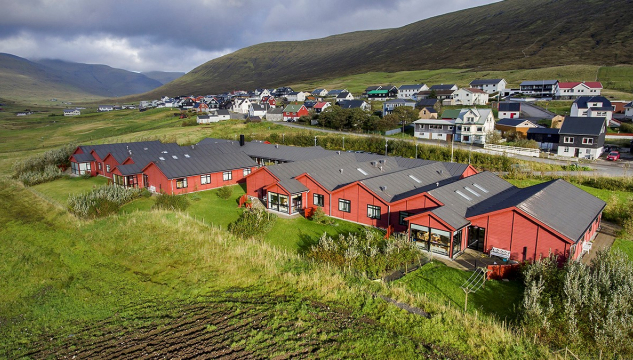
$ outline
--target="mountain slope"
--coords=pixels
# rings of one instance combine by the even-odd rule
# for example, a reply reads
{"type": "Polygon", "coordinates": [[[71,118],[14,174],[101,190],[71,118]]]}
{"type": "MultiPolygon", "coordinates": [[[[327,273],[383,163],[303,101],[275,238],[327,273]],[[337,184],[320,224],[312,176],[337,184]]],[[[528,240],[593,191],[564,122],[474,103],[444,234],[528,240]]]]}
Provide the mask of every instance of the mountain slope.
{"type": "Polygon", "coordinates": [[[159,81],[149,78],[142,74],[114,68],[106,65],[86,64],[46,59],[37,61],[39,64],[43,65],[58,76],[62,78],[65,83],[78,88],[89,94],[111,97],[115,97],[141,93],[154,89],[162,85],[159,81]]]}
{"type": "Polygon", "coordinates": [[[211,93],[241,88],[272,87],[286,84],[374,71],[393,71],[447,68],[475,68],[500,70],[522,68],[533,68],[571,64],[613,65],[611,64],[633,64],[633,0],[599,1],[595,0],[507,0],[498,3],[460,11],[417,22],[400,28],[349,33],[315,40],[265,43],[245,48],[204,64],[169,84],[151,92],[146,96],[173,95],[184,93],[211,93]]]}
{"type": "Polygon", "coordinates": [[[166,84],[178,78],[179,78],[186,74],[183,72],[171,72],[155,71],[152,71],[148,72],[143,72],[141,73],[151,79],[156,80],[162,84],[166,84]]]}

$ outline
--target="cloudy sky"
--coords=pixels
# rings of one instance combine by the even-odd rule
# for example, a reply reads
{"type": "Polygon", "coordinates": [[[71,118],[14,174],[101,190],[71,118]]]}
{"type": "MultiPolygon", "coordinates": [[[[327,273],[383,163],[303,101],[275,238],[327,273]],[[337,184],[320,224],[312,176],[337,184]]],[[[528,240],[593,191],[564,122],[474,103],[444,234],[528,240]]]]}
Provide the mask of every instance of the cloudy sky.
{"type": "Polygon", "coordinates": [[[133,71],[188,71],[212,59],[247,46],[263,42],[318,38],[350,31],[399,27],[423,19],[462,9],[491,3],[498,0],[325,0],[318,1],[296,0],[169,0],[0,0],[3,15],[0,20],[0,52],[7,53],[30,59],[50,58],[76,62],[104,64],[133,71]]]}

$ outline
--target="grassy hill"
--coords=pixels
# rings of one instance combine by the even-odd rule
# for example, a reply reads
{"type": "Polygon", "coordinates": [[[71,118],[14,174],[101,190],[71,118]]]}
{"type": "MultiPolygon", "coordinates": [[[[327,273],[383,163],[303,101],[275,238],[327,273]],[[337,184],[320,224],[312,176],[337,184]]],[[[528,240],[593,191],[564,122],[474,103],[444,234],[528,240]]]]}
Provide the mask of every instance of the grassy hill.
{"type": "Polygon", "coordinates": [[[171,72],[155,71],[151,71],[149,72],[142,72],[142,74],[151,79],[158,81],[162,84],[166,84],[186,74],[183,72],[171,72]]]}
{"type": "MultiPolygon", "coordinates": [[[[111,98],[146,92],[162,85],[161,81],[153,79],[143,74],[132,72],[103,65],[86,64],[67,62],[56,60],[44,60],[32,61],[9,54],[0,54],[0,92],[3,98],[18,101],[42,102],[54,98],[62,100],[83,101],[94,101],[106,97],[111,98]]],[[[177,75],[167,72],[163,77],[164,81],[177,75]]],[[[160,77],[159,73],[152,75],[160,77]]]]}
{"type": "Polygon", "coordinates": [[[603,1],[587,0],[507,0],[496,3],[439,16],[394,29],[354,32],[313,40],[264,43],[245,48],[201,65],[184,76],[167,85],[150,92],[149,97],[187,93],[210,93],[239,88],[248,89],[311,82],[370,72],[391,72],[448,68],[472,69],[479,71],[536,68],[575,64],[598,65],[633,64],[633,24],[630,20],[633,15],[633,8],[628,0],[603,1]]]}

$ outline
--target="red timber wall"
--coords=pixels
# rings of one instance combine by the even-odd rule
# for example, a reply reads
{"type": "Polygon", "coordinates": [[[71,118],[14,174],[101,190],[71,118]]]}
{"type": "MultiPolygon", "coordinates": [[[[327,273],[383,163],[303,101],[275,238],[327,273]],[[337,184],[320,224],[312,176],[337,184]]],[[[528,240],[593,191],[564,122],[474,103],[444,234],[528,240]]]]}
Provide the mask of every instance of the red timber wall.
{"type": "Polygon", "coordinates": [[[473,226],[477,226],[486,229],[485,252],[489,252],[493,246],[511,251],[511,260],[523,261],[523,257],[524,247],[528,247],[525,260],[530,261],[534,261],[547,256],[551,253],[566,257],[569,255],[570,245],[563,237],[549,230],[534,220],[523,214],[515,209],[508,209],[507,211],[503,211],[476,218],[471,220],[473,226]]]}
{"type": "MultiPolygon", "coordinates": [[[[451,238],[453,237],[453,233],[457,230],[445,225],[433,217],[430,213],[425,213],[427,214],[422,214],[415,218],[415,220],[409,223],[423,226],[445,231],[451,233],[451,238]]],[[[449,254],[453,253],[452,245],[456,242],[461,242],[461,246],[460,249],[463,250],[465,246],[466,231],[462,231],[462,239],[452,239],[451,246],[449,250],[449,254]]]]}
{"type": "Polygon", "coordinates": [[[105,164],[104,166],[103,161],[97,154],[94,150],[90,152],[95,160],[94,164],[95,166],[95,176],[98,175],[104,175],[105,171],[105,164]],[[101,164],[101,169],[99,169],[99,164],[101,164]]]}
{"type": "MultiPolygon", "coordinates": [[[[191,176],[187,177],[187,188],[176,189],[176,179],[172,179],[168,180],[169,184],[169,190],[166,192],[173,194],[183,194],[213,189],[225,186],[229,186],[244,182],[243,169],[230,170],[232,173],[232,180],[223,181],[223,172],[209,173],[211,181],[209,184],[201,184],[201,175],[191,176]]],[[[251,171],[257,168],[254,166],[251,171]]],[[[151,179],[148,180],[151,184],[151,179]]]]}
{"type": "Polygon", "coordinates": [[[290,196],[290,193],[283,188],[277,184],[274,184],[267,189],[267,192],[271,192],[288,196],[290,196]]]}
{"type": "Polygon", "coordinates": [[[474,175],[478,173],[476,169],[471,165],[469,165],[466,170],[462,173],[461,178],[465,178],[474,175]]]}
{"type": "Polygon", "coordinates": [[[342,219],[382,228],[387,228],[389,220],[388,215],[388,207],[385,203],[372,193],[359,184],[356,183],[336,191],[332,192],[332,216],[342,219]],[[380,219],[367,218],[367,205],[374,205],[380,207],[381,215],[380,219]],[[350,213],[339,211],[339,199],[351,200],[350,213]]]}
{"type": "MultiPolygon", "coordinates": [[[[301,175],[295,178],[295,179],[301,183],[309,189],[309,193],[305,194],[303,200],[304,208],[310,207],[314,207],[318,206],[314,204],[314,194],[318,194],[323,195],[324,200],[323,203],[323,210],[326,215],[330,215],[330,193],[324,188],[314,180],[310,177],[306,175],[301,175]]],[[[338,209],[338,203],[337,206],[338,209]]]]}
{"type": "Polygon", "coordinates": [[[422,193],[392,204],[391,207],[390,223],[396,232],[403,232],[408,230],[407,225],[399,225],[399,213],[402,211],[410,213],[412,215],[418,214],[435,207],[440,206],[440,204],[426,193],[422,193]]]}
{"type": "Polygon", "coordinates": [[[246,177],[247,195],[259,198],[263,198],[266,196],[266,192],[264,188],[270,185],[277,183],[277,179],[264,167],[258,169],[253,171],[250,175],[246,177]]]}
{"type": "MultiPolygon", "coordinates": [[[[166,193],[171,194],[171,185],[169,181],[156,164],[152,162],[147,166],[143,170],[143,174],[147,175],[147,184],[143,185],[147,187],[151,186],[155,187],[155,191],[159,193],[166,193]]],[[[175,189],[175,183],[174,186],[175,189]]]]}
{"type": "Polygon", "coordinates": [[[113,171],[116,166],[120,165],[117,161],[112,155],[107,155],[103,162],[103,172],[102,170],[103,175],[109,178],[112,178],[112,171],[113,171]],[[110,170],[111,172],[107,172],[107,166],[110,165],[110,170]]]}

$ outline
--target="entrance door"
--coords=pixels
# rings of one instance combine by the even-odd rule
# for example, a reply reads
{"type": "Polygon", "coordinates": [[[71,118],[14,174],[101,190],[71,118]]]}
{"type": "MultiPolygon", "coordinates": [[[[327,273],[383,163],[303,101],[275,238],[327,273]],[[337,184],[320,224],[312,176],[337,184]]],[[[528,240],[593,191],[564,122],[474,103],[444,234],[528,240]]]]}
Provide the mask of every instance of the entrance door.
{"type": "Polygon", "coordinates": [[[469,232],[468,248],[478,251],[483,252],[484,250],[485,232],[485,228],[473,227],[469,227],[469,232]]]}
{"type": "Polygon", "coordinates": [[[579,157],[580,153],[580,149],[578,148],[575,149],[575,153],[574,157],[579,157]]]}

